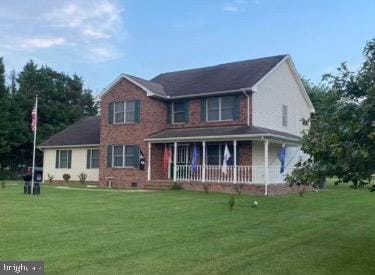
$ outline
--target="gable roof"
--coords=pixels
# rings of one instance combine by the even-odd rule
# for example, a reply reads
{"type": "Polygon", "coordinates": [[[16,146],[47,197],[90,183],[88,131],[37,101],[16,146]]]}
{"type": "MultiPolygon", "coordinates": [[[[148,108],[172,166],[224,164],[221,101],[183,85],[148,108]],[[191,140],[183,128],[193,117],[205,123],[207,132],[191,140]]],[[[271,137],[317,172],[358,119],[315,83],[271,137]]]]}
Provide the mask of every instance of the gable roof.
{"type": "Polygon", "coordinates": [[[160,84],[164,87],[166,94],[172,97],[181,96],[191,96],[201,94],[212,93],[222,91],[249,89],[257,83],[264,76],[282,60],[288,56],[286,55],[277,55],[279,56],[274,56],[229,63],[213,66],[188,70],[165,73],[159,75],[150,80],[160,84]]]}
{"type": "Polygon", "coordinates": [[[54,135],[47,140],[42,143],[39,147],[41,148],[54,147],[82,146],[93,145],[100,145],[100,117],[87,117],[80,120],[68,127],[54,135]]]}
{"type": "Polygon", "coordinates": [[[237,92],[241,90],[250,89],[259,81],[269,73],[275,66],[288,57],[288,55],[273,56],[223,64],[218,65],[187,70],[163,73],[150,80],[147,80],[126,74],[122,74],[118,77],[105,89],[101,95],[102,97],[106,94],[123,79],[128,80],[142,89],[146,92],[148,96],[154,96],[166,99],[181,97],[192,97],[204,94],[206,95],[230,91],[237,92]]]}

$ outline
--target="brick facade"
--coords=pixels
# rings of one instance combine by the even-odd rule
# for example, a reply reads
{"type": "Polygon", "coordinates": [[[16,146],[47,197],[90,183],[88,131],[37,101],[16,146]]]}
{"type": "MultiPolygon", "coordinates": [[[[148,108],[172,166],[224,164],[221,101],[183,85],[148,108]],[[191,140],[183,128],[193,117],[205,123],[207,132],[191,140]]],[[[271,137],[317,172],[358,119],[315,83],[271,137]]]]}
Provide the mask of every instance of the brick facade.
{"type": "MultiPolygon", "coordinates": [[[[139,187],[143,187],[147,181],[147,165],[144,171],[134,168],[107,168],[107,146],[119,144],[124,145],[138,145],[146,158],[146,164],[148,159],[148,150],[147,143],[143,140],[150,135],[167,128],[184,127],[204,127],[232,125],[242,125],[247,124],[247,97],[241,93],[240,98],[240,119],[235,121],[213,122],[201,122],[200,111],[201,107],[200,99],[193,99],[189,100],[189,122],[182,124],[167,124],[167,106],[166,102],[152,97],[148,97],[142,89],[129,81],[123,79],[104,96],[101,101],[101,107],[100,163],[99,182],[100,185],[106,185],[110,179],[112,186],[130,186],[135,183],[139,187]],[[108,124],[108,107],[110,103],[125,101],[127,100],[141,100],[140,113],[140,123],[122,124],[108,124]]],[[[164,144],[152,144],[151,155],[151,178],[159,180],[168,180],[167,176],[162,167],[164,144]]],[[[239,143],[240,149],[240,164],[245,165],[251,165],[251,141],[239,143]]]]}

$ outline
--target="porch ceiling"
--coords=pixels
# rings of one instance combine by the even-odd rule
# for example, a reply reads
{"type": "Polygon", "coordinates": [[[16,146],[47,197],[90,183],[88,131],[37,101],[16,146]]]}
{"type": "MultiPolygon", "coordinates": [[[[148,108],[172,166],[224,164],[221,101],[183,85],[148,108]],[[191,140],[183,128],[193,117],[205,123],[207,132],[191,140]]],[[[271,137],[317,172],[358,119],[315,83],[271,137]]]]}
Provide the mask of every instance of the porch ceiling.
{"type": "Polygon", "coordinates": [[[209,127],[194,128],[167,129],[149,136],[145,141],[158,142],[186,141],[197,140],[217,140],[234,139],[243,140],[267,138],[282,141],[297,143],[301,140],[301,137],[288,133],[255,126],[240,125],[242,126],[209,127]]]}

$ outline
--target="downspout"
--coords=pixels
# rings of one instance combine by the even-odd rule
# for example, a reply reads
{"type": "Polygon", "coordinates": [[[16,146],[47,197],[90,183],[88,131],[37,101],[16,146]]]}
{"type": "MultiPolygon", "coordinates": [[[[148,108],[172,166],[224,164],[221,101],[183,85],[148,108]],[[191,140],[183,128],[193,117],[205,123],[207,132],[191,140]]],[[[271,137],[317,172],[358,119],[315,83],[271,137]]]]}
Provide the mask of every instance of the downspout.
{"type": "Polygon", "coordinates": [[[250,126],[250,97],[248,93],[247,94],[246,90],[243,90],[244,95],[247,97],[247,125],[250,126]]]}

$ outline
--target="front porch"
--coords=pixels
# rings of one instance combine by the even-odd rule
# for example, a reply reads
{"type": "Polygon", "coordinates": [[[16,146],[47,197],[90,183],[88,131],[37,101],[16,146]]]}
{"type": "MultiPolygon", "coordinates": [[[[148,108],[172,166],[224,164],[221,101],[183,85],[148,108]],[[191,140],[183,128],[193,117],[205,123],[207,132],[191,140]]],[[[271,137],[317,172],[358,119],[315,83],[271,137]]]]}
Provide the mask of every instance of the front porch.
{"type": "Polygon", "coordinates": [[[148,142],[148,181],[150,186],[154,182],[178,182],[190,185],[190,189],[197,189],[191,187],[195,185],[201,185],[205,183],[216,184],[222,185],[220,190],[234,184],[256,185],[261,187],[263,194],[268,195],[268,186],[285,185],[285,178],[293,169],[295,163],[299,157],[299,151],[298,144],[285,141],[265,139],[237,140],[226,140],[196,141],[190,142],[184,141],[162,142],[148,142]],[[295,154],[286,160],[283,173],[281,170],[281,163],[277,156],[282,146],[287,146],[295,149],[295,154]],[[223,153],[225,146],[228,146],[231,157],[229,158],[227,167],[223,169],[223,153]],[[199,156],[197,163],[192,163],[194,147],[198,152],[199,156]],[[168,161],[167,167],[163,167],[163,162],[167,149],[168,161]]]}

